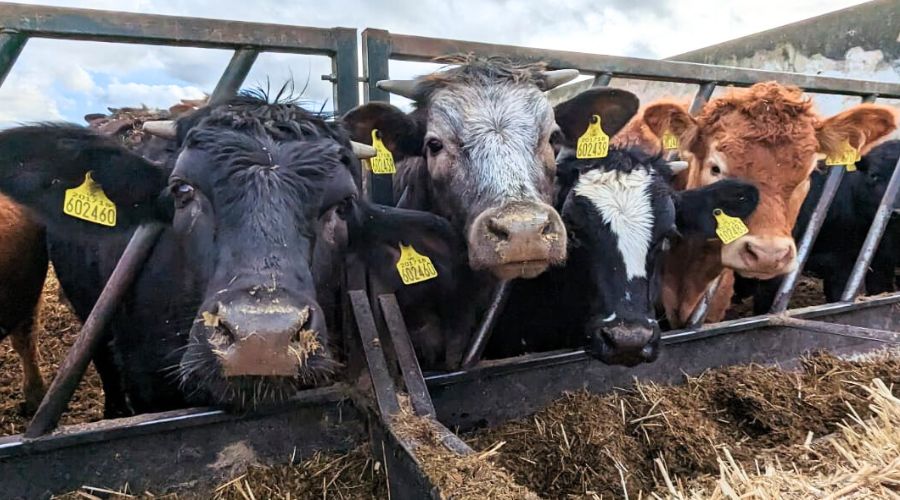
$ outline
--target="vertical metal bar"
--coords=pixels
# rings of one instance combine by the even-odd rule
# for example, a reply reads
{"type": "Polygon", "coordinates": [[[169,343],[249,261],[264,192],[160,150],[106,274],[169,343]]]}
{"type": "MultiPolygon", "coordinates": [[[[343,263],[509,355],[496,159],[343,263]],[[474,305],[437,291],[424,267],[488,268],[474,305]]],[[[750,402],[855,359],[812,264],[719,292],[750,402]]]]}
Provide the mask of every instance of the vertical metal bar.
{"type": "Polygon", "coordinates": [[[14,31],[8,30],[3,30],[0,34],[0,85],[2,85],[22,51],[29,37],[14,31]]]}
{"type": "Polygon", "coordinates": [[[336,114],[342,115],[359,105],[359,78],[358,55],[357,33],[356,29],[346,28],[334,28],[334,34],[336,41],[336,49],[332,61],[332,70],[336,78],[334,90],[335,110],[336,114]]]}
{"type": "Polygon", "coordinates": [[[424,416],[436,416],[435,410],[402,315],[398,302],[393,294],[378,295],[379,304],[384,316],[385,323],[389,331],[394,349],[400,368],[403,379],[413,407],[417,415],[424,416]]]}
{"type": "MultiPolygon", "coordinates": [[[[721,277],[717,277],[708,287],[689,318],[688,327],[692,329],[697,328],[705,322],[708,313],[711,300],[717,292],[721,277]]],[[[700,84],[689,109],[690,115],[697,115],[701,111],[703,107],[710,99],[717,85],[717,82],[705,82],[700,84]]],[[[678,151],[670,151],[666,156],[667,161],[672,161],[676,155],[678,151]]]]}
{"type": "Polygon", "coordinates": [[[894,201],[900,188],[900,160],[899,158],[893,173],[875,215],[872,224],[855,263],[850,276],[841,297],[841,301],[854,301],[862,288],[862,284],[872,259],[876,252],[893,211],[894,201]]]}
{"type": "Polygon", "coordinates": [[[105,329],[124,295],[129,289],[138,275],[163,229],[161,224],[154,223],[137,227],[134,233],[82,328],[75,342],[69,351],[41,404],[25,432],[25,438],[37,438],[55,429],[62,414],[80,382],[105,329]]]}
{"type": "Polygon", "coordinates": [[[604,87],[608,86],[614,73],[608,72],[603,72],[596,75],[593,80],[592,87],[604,87]]]}
{"type": "Polygon", "coordinates": [[[352,290],[348,292],[352,306],[354,316],[366,359],[377,403],[381,417],[386,420],[390,416],[398,414],[400,410],[396,387],[391,377],[378,334],[371,308],[365,290],[352,290]]]}
{"type": "Polygon", "coordinates": [[[243,48],[234,51],[233,55],[228,65],[219,80],[210,98],[210,104],[218,104],[234,96],[242,85],[259,54],[259,50],[243,48]]]}
{"type": "MultiPolygon", "coordinates": [[[[390,35],[387,31],[369,28],[362,32],[362,52],[363,70],[366,81],[364,88],[364,98],[365,102],[379,101],[384,102],[390,102],[389,93],[376,87],[377,81],[389,79],[389,62],[392,51],[390,35]]],[[[392,175],[375,175],[369,172],[367,178],[369,185],[368,192],[371,200],[377,203],[391,206],[395,205],[393,197],[392,175]]]]}
{"type": "MultiPolygon", "coordinates": [[[[795,269],[785,276],[775,296],[773,304],[770,310],[771,313],[780,313],[787,310],[792,295],[821,228],[840,185],[842,179],[846,171],[846,166],[831,166],[821,196],[817,203],[808,225],[801,239],[797,252],[797,261],[795,269]]],[[[864,97],[863,102],[873,102],[878,98],[875,94],[864,97]]]]}
{"type": "Polygon", "coordinates": [[[464,370],[472,367],[480,361],[487,344],[490,338],[492,331],[504,308],[506,302],[509,296],[512,284],[512,280],[507,280],[499,283],[494,291],[491,303],[478,329],[470,342],[462,361],[461,366],[464,370]]]}

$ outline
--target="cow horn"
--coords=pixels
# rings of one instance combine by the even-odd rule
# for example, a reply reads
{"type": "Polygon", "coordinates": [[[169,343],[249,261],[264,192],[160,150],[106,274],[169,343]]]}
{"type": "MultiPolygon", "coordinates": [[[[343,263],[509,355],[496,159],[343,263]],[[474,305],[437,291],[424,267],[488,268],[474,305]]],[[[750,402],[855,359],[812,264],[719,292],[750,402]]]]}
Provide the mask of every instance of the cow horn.
{"type": "Polygon", "coordinates": [[[687,161],[671,161],[666,164],[671,170],[673,174],[676,174],[687,169],[689,165],[687,161]]]}
{"type": "Polygon", "coordinates": [[[561,69],[559,70],[543,71],[544,79],[544,90],[548,91],[570,81],[579,76],[579,71],[575,69],[561,69]]]}
{"type": "Polygon", "coordinates": [[[354,141],[351,141],[352,149],[354,154],[360,159],[366,159],[374,157],[377,153],[374,147],[366,144],[354,141]]]}
{"type": "Polygon", "coordinates": [[[176,136],[176,126],[174,120],[159,120],[155,121],[148,121],[143,123],[142,130],[152,135],[168,139],[174,139],[176,136]]]}
{"type": "Polygon", "coordinates": [[[376,87],[385,91],[405,97],[409,99],[415,99],[417,83],[416,80],[384,80],[376,82],[376,87]]]}

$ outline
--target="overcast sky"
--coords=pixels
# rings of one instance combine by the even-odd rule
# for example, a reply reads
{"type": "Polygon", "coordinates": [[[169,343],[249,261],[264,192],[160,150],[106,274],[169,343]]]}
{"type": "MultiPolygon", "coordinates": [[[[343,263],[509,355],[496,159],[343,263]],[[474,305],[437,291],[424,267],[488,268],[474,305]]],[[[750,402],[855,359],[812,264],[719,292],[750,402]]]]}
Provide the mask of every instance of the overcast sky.
{"type": "MultiPolygon", "coordinates": [[[[19,2],[26,3],[324,27],[381,28],[400,33],[627,56],[663,58],[864,2],[857,0],[460,0],[331,0],[268,1],[264,0],[59,0],[19,2]]],[[[230,57],[229,51],[41,40],[31,40],[0,91],[0,125],[37,120],[66,120],[81,123],[83,115],[113,107],[143,104],[153,107],[167,107],[182,98],[194,98],[211,91],[230,57]]],[[[306,96],[330,108],[330,85],[319,78],[331,68],[326,58],[264,53],[258,60],[245,85],[252,86],[266,81],[282,82],[291,75],[301,84],[310,81],[306,96]]],[[[426,65],[391,64],[392,76],[408,76],[428,70],[426,65]]]]}

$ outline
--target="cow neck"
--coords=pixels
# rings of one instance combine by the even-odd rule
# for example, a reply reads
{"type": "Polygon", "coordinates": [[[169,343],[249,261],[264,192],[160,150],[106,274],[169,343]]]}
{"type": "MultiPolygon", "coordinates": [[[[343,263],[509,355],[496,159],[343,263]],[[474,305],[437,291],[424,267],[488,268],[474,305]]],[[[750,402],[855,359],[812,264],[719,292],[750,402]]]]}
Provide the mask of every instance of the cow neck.
{"type": "Polygon", "coordinates": [[[671,326],[677,328],[686,325],[693,311],[710,284],[724,270],[720,258],[721,244],[717,241],[706,241],[682,240],[674,245],[664,260],[662,290],[661,299],[671,326]]]}

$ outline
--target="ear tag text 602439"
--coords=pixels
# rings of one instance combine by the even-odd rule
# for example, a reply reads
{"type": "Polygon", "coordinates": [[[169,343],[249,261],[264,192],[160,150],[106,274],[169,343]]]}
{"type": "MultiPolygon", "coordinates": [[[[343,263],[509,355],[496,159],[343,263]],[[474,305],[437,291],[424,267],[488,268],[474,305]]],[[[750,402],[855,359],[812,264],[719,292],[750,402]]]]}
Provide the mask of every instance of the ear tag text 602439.
{"type": "Polygon", "coordinates": [[[599,115],[593,115],[590,123],[586,131],[577,141],[576,159],[588,159],[603,158],[608,155],[609,143],[609,137],[604,132],[601,127],[601,119],[599,115]]]}
{"type": "Polygon", "coordinates": [[[98,184],[92,179],[91,172],[87,172],[83,183],[78,187],[66,190],[64,199],[63,212],[67,215],[100,225],[111,227],[116,226],[117,210],[115,205],[106,195],[98,184]]]}
{"type": "Polygon", "coordinates": [[[726,214],[722,210],[717,208],[713,212],[716,222],[716,233],[720,240],[726,245],[749,233],[749,229],[740,218],[730,216],[726,214]]]}
{"type": "Polygon", "coordinates": [[[662,134],[662,139],[663,149],[668,150],[677,150],[679,147],[679,142],[678,137],[671,132],[671,130],[667,130],[662,134]]]}
{"type": "Polygon", "coordinates": [[[372,145],[376,151],[376,155],[368,160],[373,174],[392,174],[396,173],[396,168],[393,156],[390,150],[384,144],[381,138],[381,133],[376,129],[372,129],[372,145]]]}
{"type": "Polygon", "coordinates": [[[399,274],[404,285],[411,285],[432,279],[437,277],[438,273],[430,258],[420,254],[411,246],[400,244],[400,257],[396,265],[399,274]]]}
{"type": "Polygon", "coordinates": [[[846,169],[848,172],[857,171],[855,163],[861,159],[861,156],[858,150],[850,145],[849,141],[845,141],[841,146],[840,152],[826,156],[825,163],[828,166],[839,166],[846,165],[846,169]]]}

